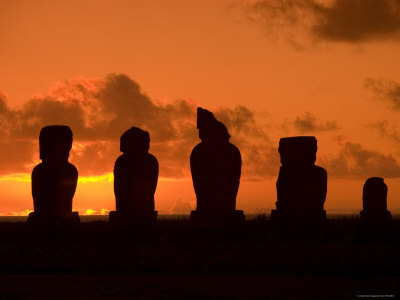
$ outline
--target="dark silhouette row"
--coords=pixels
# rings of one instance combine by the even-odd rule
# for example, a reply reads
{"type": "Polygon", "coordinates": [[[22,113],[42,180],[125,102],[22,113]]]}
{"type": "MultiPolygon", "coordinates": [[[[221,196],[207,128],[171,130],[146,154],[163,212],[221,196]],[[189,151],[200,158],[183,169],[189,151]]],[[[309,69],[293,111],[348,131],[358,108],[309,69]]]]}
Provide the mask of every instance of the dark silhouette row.
{"type": "MultiPolygon", "coordinates": [[[[239,149],[229,142],[230,135],[225,125],[216,119],[210,111],[198,107],[197,114],[197,126],[201,142],[194,147],[190,156],[190,162],[193,184],[197,200],[196,210],[191,213],[191,220],[206,222],[244,222],[244,212],[236,209],[236,198],[239,188],[241,172],[241,157],[239,149]]],[[[289,221],[293,220],[321,222],[327,219],[324,207],[327,190],[327,172],[321,167],[315,165],[317,149],[317,139],[311,136],[281,138],[279,144],[281,163],[277,183],[277,195],[276,210],[272,210],[271,221],[289,221]]],[[[28,222],[49,224],[79,222],[78,213],[72,211],[72,202],[78,180],[78,171],[68,160],[73,138],[69,126],[54,125],[45,127],[40,131],[39,142],[41,163],[36,166],[32,173],[32,193],[34,204],[34,212],[30,214],[28,222]]],[[[157,158],[149,153],[150,137],[148,132],[133,126],[120,137],[120,149],[123,154],[116,160],[114,168],[114,190],[116,201],[116,211],[110,212],[110,223],[150,223],[156,220],[157,214],[155,210],[154,199],[158,178],[159,168],[157,158]]],[[[368,179],[364,186],[362,220],[369,221],[387,220],[391,218],[386,202],[387,188],[382,178],[374,177],[368,179]]]]}

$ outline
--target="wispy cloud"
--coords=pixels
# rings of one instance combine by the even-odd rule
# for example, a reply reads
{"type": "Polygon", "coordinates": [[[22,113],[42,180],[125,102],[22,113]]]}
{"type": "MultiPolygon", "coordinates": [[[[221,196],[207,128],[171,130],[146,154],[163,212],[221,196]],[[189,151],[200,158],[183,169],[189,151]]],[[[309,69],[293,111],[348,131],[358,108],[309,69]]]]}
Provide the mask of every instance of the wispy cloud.
{"type": "Polygon", "coordinates": [[[375,129],[379,132],[380,136],[388,139],[394,142],[398,146],[400,146],[400,134],[397,128],[397,126],[391,125],[390,125],[388,121],[384,120],[385,121],[379,121],[372,123],[366,126],[375,129]]]}
{"type": "Polygon", "coordinates": [[[293,125],[298,132],[303,133],[318,132],[327,131],[331,131],[339,129],[339,127],[336,121],[326,121],[324,122],[319,119],[309,112],[305,112],[302,116],[299,116],[293,121],[293,125]]]}
{"type": "Polygon", "coordinates": [[[356,179],[364,179],[375,176],[387,178],[396,178],[400,177],[400,165],[392,154],[384,154],[376,151],[365,149],[360,143],[355,143],[347,142],[336,155],[327,156],[319,158],[320,165],[326,168],[330,177],[356,179]]]}
{"type": "Polygon", "coordinates": [[[364,86],[373,93],[373,97],[378,100],[384,103],[391,109],[396,111],[400,111],[400,84],[393,80],[381,78],[366,78],[364,82],[364,86]]]}

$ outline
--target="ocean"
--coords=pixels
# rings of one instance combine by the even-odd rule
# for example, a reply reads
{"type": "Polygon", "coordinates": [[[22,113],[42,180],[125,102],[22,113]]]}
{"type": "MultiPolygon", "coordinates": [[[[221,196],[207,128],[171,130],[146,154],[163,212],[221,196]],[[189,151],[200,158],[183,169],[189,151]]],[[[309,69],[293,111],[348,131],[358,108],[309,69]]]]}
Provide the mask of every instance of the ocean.
{"type": "MultiPolygon", "coordinates": [[[[190,219],[190,214],[162,214],[157,217],[158,220],[186,220],[190,219]]],[[[104,221],[108,221],[108,215],[80,215],[80,222],[104,221]]],[[[0,222],[9,222],[13,223],[18,222],[26,222],[28,217],[29,216],[0,216],[0,222]]],[[[329,219],[340,219],[359,218],[359,215],[354,213],[353,214],[347,213],[349,214],[329,214],[328,212],[327,217],[329,219]]],[[[246,214],[246,220],[251,220],[256,218],[260,215],[256,214],[246,214]]],[[[393,219],[400,219],[400,214],[392,214],[393,219]]]]}

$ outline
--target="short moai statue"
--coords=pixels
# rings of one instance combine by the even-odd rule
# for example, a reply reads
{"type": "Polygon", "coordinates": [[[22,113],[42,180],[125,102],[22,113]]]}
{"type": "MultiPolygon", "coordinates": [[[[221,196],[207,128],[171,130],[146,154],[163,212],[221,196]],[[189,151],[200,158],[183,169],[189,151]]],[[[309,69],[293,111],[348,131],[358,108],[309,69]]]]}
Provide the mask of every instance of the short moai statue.
{"type": "Polygon", "coordinates": [[[155,222],[157,215],[157,211],[155,211],[154,195],[156,190],[158,180],[159,168],[157,158],[149,153],[150,141],[150,136],[148,132],[136,127],[132,127],[123,134],[120,139],[120,151],[124,153],[116,160],[114,168],[114,190],[116,201],[116,211],[110,213],[110,222],[114,222],[124,224],[144,223],[155,222]]]}
{"type": "Polygon", "coordinates": [[[362,222],[385,222],[391,220],[391,216],[390,211],[387,210],[387,186],[384,182],[384,179],[380,177],[372,177],[367,179],[363,187],[363,209],[360,213],[361,218],[362,222]]]}
{"type": "Polygon", "coordinates": [[[321,167],[315,165],[317,148],[317,141],[315,137],[311,136],[293,137],[281,138],[279,144],[279,151],[281,159],[281,166],[276,184],[277,190],[277,195],[276,210],[272,211],[271,219],[297,219],[307,221],[317,221],[326,219],[326,214],[324,210],[324,203],[326,198],[327,188],[327,172],[321,167]]]}
{"type": "Polygon", "coordinates": [[[39,223],[74,223],[79,222],[79,216],[77,212],[72,212],[72,201],[76,189],[78,177],[78,172],[75,166],[68,162],[69,155],[72,145],[73,138],[71,129],[67,126],[57,125],[43,127],[39,137],[40,159],[43,161],[33,169],[31,177],[32,191],[34,206],[34,212],[29,215],[28,222],[39,223]]]}
{"type": "Polygon", "coordinates": [[[244,215],[242,210],[236,210],[236,199],[240,183],[241,169],[241,157],[239,149],[229,142],[230,136],[225,125],[217,120],[211,112],[201,108],[197,108],[197,127],[199,131],[199,137],[201,141],[192,151],[190,158],[190,163],[193,183],[197,201],[197,205],[196,210],[191,213],[191,220],[231,221],[235,222],[244,220],[244,215]]]}

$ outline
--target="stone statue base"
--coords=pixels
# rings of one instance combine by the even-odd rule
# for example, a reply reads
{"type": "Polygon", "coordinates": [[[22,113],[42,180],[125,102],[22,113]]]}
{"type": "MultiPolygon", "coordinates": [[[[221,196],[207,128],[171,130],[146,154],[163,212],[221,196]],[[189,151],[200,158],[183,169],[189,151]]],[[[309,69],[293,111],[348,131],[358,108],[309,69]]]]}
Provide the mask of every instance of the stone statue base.
{"type": "Polygon", "coordinates": [[[78,212],[72,212],[66,215],[60,216],[50,216],[37,213],[33,212],[28,215],[27,223],[29,230],[29,234],[31,238],[36,239],[50,241],[64,241],[67,239],[73,239],[77,238],[79,234],[79,230],[80,218],[78,212]]]}
{"type": "Polygon", "coordinates": [[[392,221],[392,217],[390,211],[384,211],[380,213],[371,213],[364,211],[366,210],[361,210],[360,213],[360,218],[362,223],[371,224],[383,224],[388,223],[392,221]]]}
{"type": "Polygon", "coordinates": [[[270,220],[271,222],[282,223],[324,223],[327,219],[325,210],[312,211],[302,212],[295,211],[271,210],[270,220]]]}
{"type": "Polygon", "coordinates": [[[51,216],[43,215],[33,212],[31,212],[27,220],[28,224],[35,225],[43,225],[50,226],[65,225],[63,226],[74,225],[79,224],[80,220],[79,213],[77,212],[72,212],[69,214],[61,216],[51,216]]]}
{"type": "Polygon", "coordinates": [[[152,211],[148,213],[134,214],[122,214],[116,211],[111,211],[109,214],[109,222],[112,224],[123,226],[132,226],[146,224],[151,224],[155,223],[158,215],[158,211],[152,211]]]}
{"type": "Polygon", "coordinates": [[[207,211],[203,211],[193,210],[195,211],[191,211],[191,213],[190,217],[191,221],[209,223],[231,223],[229,224],[235,223],[233,224],[240,223],[244,223],[245,219],[245,216],[242,210],[226,211],[217,211],[213,212],[207,211]]]}

